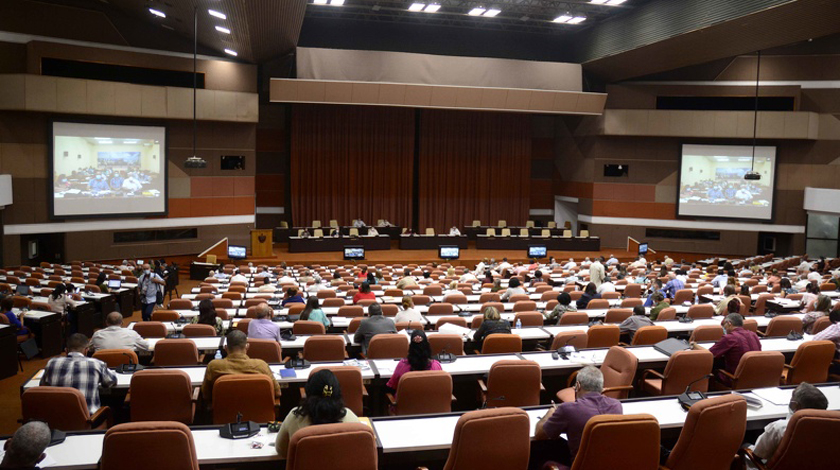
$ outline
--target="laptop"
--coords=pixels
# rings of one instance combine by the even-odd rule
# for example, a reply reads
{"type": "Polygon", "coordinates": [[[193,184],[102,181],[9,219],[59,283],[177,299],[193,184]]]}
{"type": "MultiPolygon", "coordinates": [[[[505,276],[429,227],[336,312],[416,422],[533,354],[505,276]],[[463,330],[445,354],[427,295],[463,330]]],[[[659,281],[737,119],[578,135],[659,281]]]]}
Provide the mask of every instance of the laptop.
{"type": "Polygon", "coordinates": [[[16,286],[16,295],[23,296],[29,296],[30,294],[30,289],[29,285],[21,284],[16,286]]]}
{"type": "Polygon", "coordinates": [[[108,286],[109,290],[117,290],[121,288],[121,283],[123,282],[119,279],[109,279],[108,282],[108,286]]]}
{"type": "Polygon", "coordinates": [[[654,345],[654,349],[670,357],[672,355],[677,352],[690,349],[691,347],[687,341],[675,338],[669,338],[659,342],[654,345]]]}

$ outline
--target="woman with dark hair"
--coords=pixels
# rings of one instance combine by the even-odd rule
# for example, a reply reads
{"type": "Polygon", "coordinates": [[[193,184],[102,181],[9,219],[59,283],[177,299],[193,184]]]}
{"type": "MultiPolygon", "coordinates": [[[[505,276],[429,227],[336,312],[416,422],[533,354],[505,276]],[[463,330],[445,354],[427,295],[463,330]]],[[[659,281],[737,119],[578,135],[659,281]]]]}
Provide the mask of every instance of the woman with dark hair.
{"type": "Polygon", "coordinates": [[[597,289],[594,283],[590,282],[586,286],[583,293],[576,303],[578,310],[586,309],[590,301],[594,299],[600,299],[601,295],[597,293],[597,289]]]}
{"type": "Polygon", "coordinates": [[[492,284],[494,283],[494,279],[492,273],[492,271],[488,269],[484,271],[484,277],[482,280],[482,284],[492,284]]]}
{"type": "Polygon", "coordinates": [[[818,319],[824,316],[828,316],[832,306],[831,299],[821,293],[813,303],[812,310],[805,314],[802,320],[804,332],[811,335],[813,326],[818,319]]]}
{"type": "Polygon", "coordinates": [[[76,307],[76,302],[66,294],[67,290],[65,284],[58,284],[48,298],[48,303],[52,311],[56,313],[64,313],[71,307],[76,307]]]}
{"type": "Polygon", "coordinates": [[[299,303],[305,303],[305,302],[302,296],[298,291],[297,287],[289,287],[286,292],[285,296],[281,304],[282,307],[286,307],[288,304],[299,303]]]}
{"type": "Polygon", "coordinates": [[[374,272],[368,272],[366,277],[366,281],[367,281],[369,285],[373,285],[378,284],[374,272]]]}
{"type": "Polygon", "coordinates": [[[353,296],[353,305],[358,304],[359,301],[368,299],[372,300],[376,299],[375,295],[371,292],[370,285],[367,281],[361,283],[359,292],[353,296]]]}
{"type": "Polygon", "coordinates": [[[104,271],[99,273],[94,284],[100,288],[101,293],[110,293],[108,286],[108,282],[107,277],[104,271]]]}
{"type": "Polygon", "coordinates": [[[785,277],[780,280],[780,284],[782,297],[786,297],[789,295],[798,293],[798,291],[793,288],[791,282],[789,278],[785,277]]]}
{"type": "Polygon", "coordinates": [[[306,397],[302,400],[299,406],[292,409],[283,421],[275,441],[276,451],[282,458],[286,457],[292,436],[299,430],[311,425],[330,424],[352,422],[359,422],[358,417],[350,410],[345,408],[339,382],[333,373],[327,369],[321,369],[309,376],[305,388],[306,397]]]}
{"type": "Polygon", "coordinates": [[[742,295],[750,296],[751,295],[750,290],[750,286],[746,284],[742,284],[740,288],[739,294],[742,295]]]}
{"type": "Polygon", "coordinates": [[[501,301],[504,302],[508,300],[511,296],[516,295],[525,294],[527,293],[524,288],[521,287],[521,283],[518,277],[514,277],[509,280],[508,287],[505,292],[501,297],[501,301]]]}
{"type": "Polygon", "coordinates": [[[392,376],[385,386],[396,392],[401,376],[407,372],[414,371],[437,370],[442,370],[440,362],[432,358],[432,354],[430,345],[424,330],[412,330],[409,339],[409,347],[407,357],[400,360],[397,365],[392,376]]]}
{"type": "Polygon", "coordinates": [[[316,321],[324,324],[325,328],[330,328],[330,322],[321,308],[317,296],[310,296],[307,300],[306,305],[300,316],[300,320],[307,321],[316,321]]]}
{"type": "Polygon", "coordinates": [[[569,312],[576,312],[577,310],[575,306],[571,304],[571,297],[569,293],[565,292],[558,293],[557,299],[558,303],[551,312],[544,313],[545,320],[554,321],[559,324],[560,320],[564,313],[569,312]]]}
{"type": "Polygon", "coordinates": [[[501,318],[501,315],[495,307],[487,306],[483,312],[484,320],[474,334],[473,340],[476,344],[478,350],[480,351],[483,346],[484,339],[491,334],[507,334],[511,333],[511,327],[509,322],[501,318]]]}
{"type": "Polygon", "coordinates": [[[217,316],[215,308],[211,300],[209,299],[200,300],[198,307],[199,311],[199,315],[192,318],[191,323],[200,324],[204,324],[212,326],[215,328],[217,336],[221,336],[223,332],[223,322],[221,318],[217,316]]]}

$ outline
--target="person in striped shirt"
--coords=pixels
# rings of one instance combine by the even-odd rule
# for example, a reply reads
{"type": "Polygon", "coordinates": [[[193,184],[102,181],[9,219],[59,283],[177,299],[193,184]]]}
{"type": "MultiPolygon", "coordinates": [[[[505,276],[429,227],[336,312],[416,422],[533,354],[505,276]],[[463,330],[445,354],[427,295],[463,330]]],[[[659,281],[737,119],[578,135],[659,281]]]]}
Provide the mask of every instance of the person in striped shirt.
{"type": "Polygon", "coordinates": [[[78,389],[84,396],[91,414],[95,413],[101,406],[99,391],[99,387],[110,387],[116,384],[117,378],[115,372],[109,369],[105,363],[100,360],[86,357],[89,340],[85,335],[76,332],[67,339],[67,356],[60,356],[50,359],[39,384],[45,386],[72,387],[78,389]]]}

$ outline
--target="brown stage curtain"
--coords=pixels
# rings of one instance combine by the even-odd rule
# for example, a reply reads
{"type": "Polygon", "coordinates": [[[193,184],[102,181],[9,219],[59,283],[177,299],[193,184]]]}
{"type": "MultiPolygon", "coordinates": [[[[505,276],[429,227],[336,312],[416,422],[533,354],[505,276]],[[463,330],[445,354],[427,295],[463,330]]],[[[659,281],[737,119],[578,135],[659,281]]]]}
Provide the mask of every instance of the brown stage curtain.
{"type": "Polygon", "coordinates": [[[443,111],[423,111],[421,122],[418,189],[419,195],[418,217],[420,231],[432,226],[437,232],[446,231],[453,225],[460,227],[471,224],[473,220],[480,220],[484,224],[494,225],[500,220],[506,220],[507,224],[524,226],[528,219],[530,198],[531,148],[530,116],[506,113],[443,111]]]}
{"type": "Polygon", "coordinates": [[[309,225],[312,220],[319,220],[326,226],[330,219],[336,219],[340,225],[349,225],[353,219],[360,218],[370,225],[383,218],[397,225],[408,226],[412,216],[412,185],[414,142],[414,113],[413,109],[378,107],[312,105],[295,105],[292,112],[291,168],[291,188],[293,225],[298,226],[309,225]]]}

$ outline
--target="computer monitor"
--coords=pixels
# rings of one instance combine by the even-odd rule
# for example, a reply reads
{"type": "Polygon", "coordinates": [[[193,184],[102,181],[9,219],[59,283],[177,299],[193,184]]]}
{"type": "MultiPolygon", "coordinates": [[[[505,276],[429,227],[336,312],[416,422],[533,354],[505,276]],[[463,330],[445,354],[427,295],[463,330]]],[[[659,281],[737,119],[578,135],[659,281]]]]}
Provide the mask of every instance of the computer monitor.
{"type": "Polygon", "coordinates": [[[547,247],[544,245],[536,245],[532,246],[529,246],[528,251],[528,258],[543,258],[547,256],[547,247]]]}
{"type": "Polygon", "coordinates": [[[228,258],[230,259],[241,260],[247,257],[246,249],[247,250],[245,246],[229,245],[228,248],[228,258]]]}
{"type": "Polygon", "coordinates": [[[648,244],[646,243],[641,243],[639,244],[638,253],[641,256],[647,254],[648,250],[648,244]]]}
{"type": "Polygon", "coordinates": [[[344,249],[344,260],[364,260],[365,256],[365,248],[362,246],[346,246],[344,249]]]}
{"type": "Polygon", "coordinates": [[[109,279],[108,282],[108,286],[109,290],[117,290],[121,288],[121,283],[123,282],[119,279],[109,279]]]}
{"type": "Polygon", "coordinates": [[[457,246],[439,246],[439,257],[442,259],[451,260],[458,259],[460,255],[460,248],[457,246]]]}
{"type": "Polygon", "coordinates": [[[28,285],[24,284],[18,284],[16,288],[16,295],[23,296],[29,296],[30,294],[30,288],[28,285]]]}

